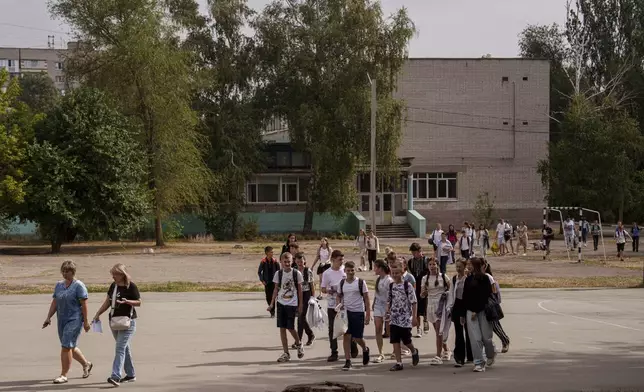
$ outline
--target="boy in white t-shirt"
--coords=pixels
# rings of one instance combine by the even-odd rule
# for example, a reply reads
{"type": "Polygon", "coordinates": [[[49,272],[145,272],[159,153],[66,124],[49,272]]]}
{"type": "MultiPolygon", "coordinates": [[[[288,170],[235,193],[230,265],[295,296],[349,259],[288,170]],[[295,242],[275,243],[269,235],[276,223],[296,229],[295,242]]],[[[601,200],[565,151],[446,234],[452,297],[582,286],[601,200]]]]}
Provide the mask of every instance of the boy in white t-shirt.
{"type": "Polygon", "coordinates": [[[353,341],[362,348],[363,358],[363,365],[368,365],[370,351],[363,338],[365,325],[368,325],[371,317],[370,301],[367,286],[363,279],[356,278],[355,273],[355,264],[351,260],[345,263],[345,272],[347,277],[340,281],[337,299],[338,306],[335,309],[345,308],[347,315],[348,328],[343,338],[343,346],[345,354],[345,364],[342,370],[347,371],[352,368],[351,357],[351,343],[353,341]]]}
{"type": "Polygon", "coordinates": [[[304,352],[302,343],[295,329],[295,320],[302,311],[302,290],[303,276],[299,271],[292,268],[293,260],[292,253],[286,252],[279,256],[282,264],[282,269],[276,272],[273,279],[275,286],[271,303],[267,310],[270,312],[274,311],[276,306],[277,322],[277,326],[280,330],[280,336],[284,353],[277,359],[280,363],[290,361],[290,355],[288,347],[287,330],[293,336],[297,348],[298,358],[303,358],[304,352]]]}
{"type": "Polygon", "coordinates": [[[339,284],[346,276],[343,265],[344,259],[344,254],[339,250],[334,250],[331,255],[331,267],[325,271],[322,275],[320,286],[322,293],[326,294],[328,307],[327,311],[328,315],[329,343],[330,342],[331,355],[327,359],[328,362],[334,362],[338,361],[338,350],[337,339],[333,339],[333,327],[335,318],[337,313],[336,309],[336,301],[339,284]]]}

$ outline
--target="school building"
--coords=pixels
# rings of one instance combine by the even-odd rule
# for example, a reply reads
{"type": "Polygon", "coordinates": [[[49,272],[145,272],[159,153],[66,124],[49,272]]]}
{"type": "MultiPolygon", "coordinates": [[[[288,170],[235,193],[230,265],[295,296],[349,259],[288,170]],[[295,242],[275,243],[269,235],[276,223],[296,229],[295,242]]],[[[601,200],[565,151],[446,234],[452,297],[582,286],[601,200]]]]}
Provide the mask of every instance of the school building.
{"type": "MultiPolygon", "coordinates": [[[[399,153],[401,181],[397,184],[377,184],[375,224],[379,235],[409,233],[422,236],[439,222],[446,226],[451,223],[459,228],[464,220],[471,221],[478,196],[487,192],[494,204],[494,218],[508,218],[514,225],[523,219],[531,227],[540,226],[546,193],[537,170],[538,162],[547,158],[549,135],[549,79],[550,69],[548,61],[518,58],[418,59],[407,61],[400,78],[396,96],[406,103],[407,111],[399,153]]],[[[247,207],[244,216],[257,220],[261,233],[300,232],[303,226],[309,163],[305,154],[294,150],[289,143],[287,124],[276,121],[265,135],[269,164],[267,170],[254,176],[248,183],[246,189],[247,207]]],[[[315,214],[312,230],[322,232],[343,231],[354,235],[360,227],[370,226],[369,208],[370,174],[366,172],[358,175],[355,182],[360,198],[355,210],[347,212],[345,217],[335,218],[327,214],[315,214]]]]}

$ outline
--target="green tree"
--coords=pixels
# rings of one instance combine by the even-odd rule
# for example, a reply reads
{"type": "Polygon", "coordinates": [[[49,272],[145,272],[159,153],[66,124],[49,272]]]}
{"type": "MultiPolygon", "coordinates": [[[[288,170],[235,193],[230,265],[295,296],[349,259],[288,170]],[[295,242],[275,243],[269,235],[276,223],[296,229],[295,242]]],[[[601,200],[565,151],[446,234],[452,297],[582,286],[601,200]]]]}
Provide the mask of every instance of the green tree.
{"type": "Polygon", "coordinates": [[[4,231],[8,226],[9,219],[13,219],[12,207],[23,202],[25,194],[24,188],[27,182],[23,169],[27,146],[23,131],[15,121],[16,112],[22,109],[16,100],[20,93],[20,88],[16,79],[9,81],[9,73],[5,70],[0,68],[0,86],[6,86],[5,90],[0,88],[0,232],[4,231]]]}
{"type": "Polygon", "coordinates": [[[53,254],[59,252],[70,231],[76,231],[87,236],[108,236],[113,238],[132,233],[144,223],[149,206],[148,193],[139,180],[145,175],[144,155],[137,142],[137,135],[128,121],[108,100],[104,94],[95,89],[80,89],[64,97],[37,128],[34,143],[29,147],[26,173],[29,177],[21,218],[37,222],[42,233],[51,242],[53,254]]]}
{"type": "Polygon", "coordinates": [[[252,82],[257,72],[256,60],[253,56],[255,42],[242,31],[250,22],[254,14],[245,0],[230,0],[208,1],[208,15],[200,15],[195,0],[178,0],[171,8],[176,21],[187,29],[188,35],[182,46],[192,54],[198,82],[192,105],[200,118],[199,128],[209,139],[211,147],[207,156],[207,162],[211,170],[220,175],[220,180],[211,192],[212,200],[204,216],[214,234],[224,238],[235,238],[242,223],[240,213],[245,203],[244,188],[249,177],[263,168],[262,121],[265,115],[255,100],[256,85],[252,82]]]}
{"type": "Polygon", "coordinates": [[[99,88],[116,98],[122,110],[141,127],[140,142],[146,155],[147,185],[153,196],[153,211],[155,218],[155,234],[157,246],[163,246],[162,220],[173,213],[197,209],[207,201],[213,185],[213,175],[202,157],[209,141],[197,130],[197,117],[191,106],[194,89],[194,66],[188,53],[179,47],[179,28],[170,20],[171,12],[176,5],[175,1],[141,0],[51,0],[50,5],[51,11],[73,27],[81,44],[66,60],[67,75],[99,88]]]}
{"type": "Polygon", "coordinates": [[[475,204],[473,214],[475,219],[479,224],[483,224],[485,228],[490,228],[494,222],[494,214],[495,208],[494,199],[490,197],[489,192],[485,191],[487,192],[482,192],[477,196],[477,200],[475,204]]]}
{"type": "Polygon", "coordinates": [[[295,147],[311,156],[312,167],[304,225],[304,232],[312,229],[314,211],[342,214],[357,205],[355,177],[360,165],[369,162],[370,146],[370,77],[377,81],[378,91],[377,146],[378,171],[391,175],[398,170],[399,164],[396,153],[400,143],[404,103],[393,96],[399,74],[407,58],[409,42],[416,30],[404,7],[389,17],[384,16],[379,2],[340,0],[293,0],[287,2],[275,1],[266,7],[262,14],[253,22],[258,48],[260,96],[273,114],[287,121],[291,140],[295,147]]]}
{"type": "Polygon", "coordinates": [[[623,109],[615,105],[611,98],[605,98],[601,105],[582,95],[577,95],[573,99],[562,123],[562,133],[558,141],[551,145],[548,160],[541,161],[538,169],[545,186],[551,185],[549,190],[551,202],[557,205],[575,205],[602,211],[618,211],[619,220],[623,218],[624,204],[640,201],[638,195],[642,191],[641,181],[644,172],[637,169],[642,162],[642,154],[644,150],[644,138],[639,131],[637,122],[623,109]]]}
{"type": "Polygon", "coordinates": [[[18,100],[24,103],[35,113],[45,113],[52,109],[60,97],[60,93],[49,76],[44,73],[25,73],[19,80],[21,91],[18,100]]]}

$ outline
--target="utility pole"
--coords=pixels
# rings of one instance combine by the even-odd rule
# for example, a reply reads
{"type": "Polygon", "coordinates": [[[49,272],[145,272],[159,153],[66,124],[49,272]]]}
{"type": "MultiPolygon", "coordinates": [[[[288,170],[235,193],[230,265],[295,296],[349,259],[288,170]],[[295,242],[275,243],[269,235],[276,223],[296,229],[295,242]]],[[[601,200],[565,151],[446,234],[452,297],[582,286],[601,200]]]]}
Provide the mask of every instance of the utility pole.
{"type": "Polygon", "coordinates": [[[375,209],[376,201],[376,125],[377,103],[377,90],[376,79],[371,79],[368,75],[371,86],[371,163],[370,186],[370,211],[371,229],[376,235],[376,213],[375,209]]]}

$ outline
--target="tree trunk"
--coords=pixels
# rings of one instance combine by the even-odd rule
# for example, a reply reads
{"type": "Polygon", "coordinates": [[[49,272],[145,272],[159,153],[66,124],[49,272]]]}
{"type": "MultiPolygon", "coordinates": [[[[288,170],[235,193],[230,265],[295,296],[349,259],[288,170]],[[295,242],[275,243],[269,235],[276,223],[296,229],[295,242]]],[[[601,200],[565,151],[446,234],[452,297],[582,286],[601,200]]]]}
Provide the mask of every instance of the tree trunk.
{"type": "Polygon", "coordinates": [[[316,383],[295,385],[287,387],[283,392],[365,392],[364,386],[362,384],[348,383],[330,382],[326,382],[316,383]]]}
{"type": "Polygon", "coordinates": [[[618,212],[618,219],[619,221],[623,222],[623,215],[625,203],[625,192],[623,186],[622,187],[620,194],[620,202],[618,212]]]}
{"type": "Polygon", "coordinates": [[[312,201],[308,199],[306,206],[305,212],[305,216],[303,230],[304,233],[310,233],[312,232],[312,228],[314,215],[314,206],[312,201]]]}
{"type": "Polygon", "coordinates": [[[67,231],[66,227],[63,225],[61,225],[55,228],[50,240],[51,244],[51,253],[56,254],[60,253],[62,245],[66,239],[67,231]]]}
{"type": "Polygon", "coordinates": [[[161,218],[159,213],[158,210],[155,219],[155,234],[156,246],[159,247],[163,247],[164,245],[163,233],[162,224],[161,218]]]}

